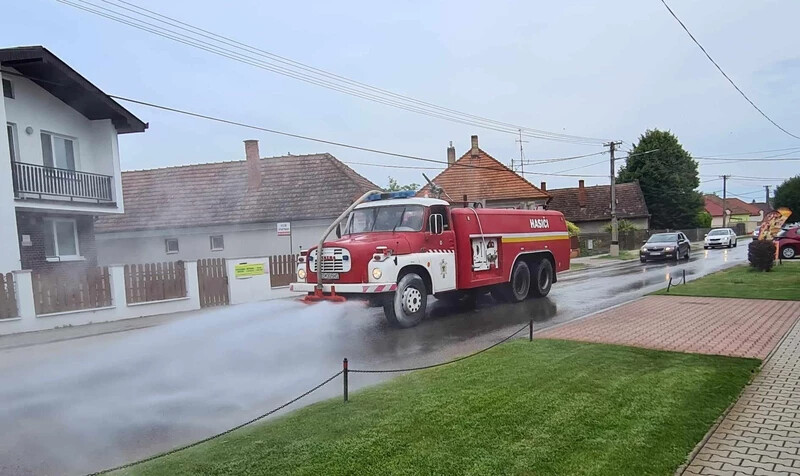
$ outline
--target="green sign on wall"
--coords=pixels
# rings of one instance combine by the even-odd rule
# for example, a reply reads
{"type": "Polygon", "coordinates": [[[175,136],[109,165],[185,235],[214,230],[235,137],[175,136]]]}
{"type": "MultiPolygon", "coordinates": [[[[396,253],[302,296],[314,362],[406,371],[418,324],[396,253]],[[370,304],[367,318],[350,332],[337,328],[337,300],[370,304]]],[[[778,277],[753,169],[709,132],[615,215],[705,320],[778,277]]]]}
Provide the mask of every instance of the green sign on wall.
{"type": "Polygon", "coordinates": [[[264,263],[241,263],[235,265],[234,274],[236,279],[247,277],[257,276],[265,274],[265,267],[264,263]]]}

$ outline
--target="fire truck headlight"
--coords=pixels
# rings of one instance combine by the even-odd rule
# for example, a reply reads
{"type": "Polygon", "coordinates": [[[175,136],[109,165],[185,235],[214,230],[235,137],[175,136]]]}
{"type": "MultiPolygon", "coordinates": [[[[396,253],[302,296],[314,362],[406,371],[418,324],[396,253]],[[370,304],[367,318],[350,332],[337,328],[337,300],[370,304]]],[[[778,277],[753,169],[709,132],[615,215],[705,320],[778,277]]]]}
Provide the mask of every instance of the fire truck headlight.
{"type": "Polygon", "coordinates": [[[372,273],[372,277],[377,280],[378,278],[379,280],[382,276],[382,270],[378,268],[373,268],[372,273]]]}
{"type": "Polygon", "coordinates": [[[305,269],[302,269],[302,268],[297,271],[297,276],[300,280],[304,280],[306,277],[306,273],[305,269]]]}

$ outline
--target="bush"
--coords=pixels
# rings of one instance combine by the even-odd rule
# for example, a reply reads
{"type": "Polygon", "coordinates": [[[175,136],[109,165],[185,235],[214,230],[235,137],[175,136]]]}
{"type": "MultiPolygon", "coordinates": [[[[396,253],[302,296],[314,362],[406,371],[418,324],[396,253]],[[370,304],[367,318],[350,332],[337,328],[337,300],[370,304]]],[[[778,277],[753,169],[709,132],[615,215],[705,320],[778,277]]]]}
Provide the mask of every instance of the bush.
{"type": "MultiPolygon", "coordinates": [[[[634,231],[639,229],[638,227],[628,220],[623,219],[618,221],[618,231],[621,232],[634,231]]],[[[612,233],[612,227],[610,223],[603,227],[603,231],[607,233],[612,233]]]]}
{"type": "Polygon", "coordinates": [[[769,271],[773,268],[776,252],[776,246],[772,240],[758,240],[750,242],[748,250],[748,260],[751,266],[761,271],[769,271]]]}
{"type": "Polygon", "coordinates": [[[568,231],[568,235],[571,237],[580,235],[580,229],[578,226],[571,222],[567,220],[566,223],[568,231]]]}

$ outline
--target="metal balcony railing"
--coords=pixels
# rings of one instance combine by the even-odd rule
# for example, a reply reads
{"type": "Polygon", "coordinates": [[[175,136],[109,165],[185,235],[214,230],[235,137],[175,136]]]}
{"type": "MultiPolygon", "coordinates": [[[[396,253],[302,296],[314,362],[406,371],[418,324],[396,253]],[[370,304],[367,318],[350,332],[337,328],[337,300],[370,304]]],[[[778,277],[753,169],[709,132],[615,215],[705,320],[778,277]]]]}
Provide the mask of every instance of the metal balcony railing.
{"type": "Polygon", "coordinates": [[[31,194],[36,195],[40,198],[51,197],[66,197],[71,199],[90,200],[100,203],[105,202],[113,202],[113,177],[104,175],[19,162],[13,162],[13,178],[16,197],[24,197],[31,194]]]}

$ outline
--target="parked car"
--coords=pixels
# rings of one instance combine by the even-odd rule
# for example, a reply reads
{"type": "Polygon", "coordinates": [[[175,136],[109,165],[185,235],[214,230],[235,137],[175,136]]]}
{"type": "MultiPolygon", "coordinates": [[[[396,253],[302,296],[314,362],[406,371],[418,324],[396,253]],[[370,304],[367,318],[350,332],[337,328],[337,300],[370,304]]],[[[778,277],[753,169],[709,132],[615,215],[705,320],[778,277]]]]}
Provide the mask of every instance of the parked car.
{"type": "Polygon", "coordinates": [[[760,230],[760,226],[754,230],[752,235],[754,240],[757,240],[759,236],[760,230]]]}
{"type": "Polygon", "coordinates": [[[671,232],[667,233],[658,233],[651,236],[640,250],[640,261],[644,263],[649,260],[662,259],[673,259],[677,261],[682,258],[689,259],[690,251],[690,242],[686,236],[681,232],[671,232]]]}
{"type": "Polygon", "coordinates": [[[784,259],[794,259],[800,252],[800,233],[800,227],[784,227],[777,235],[775,239],[781,256],[784,259]]]}
{"type": "Polygon", "coordinates": [[[736,233],[731,228],[721,228],[712,230],[707,234],[705,236],[704,245],[704,249],[707,249],[719,246],[720,247],[725,247],[729,248],[737,246],[737,240],[736,233]]]}

